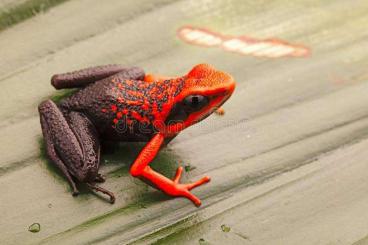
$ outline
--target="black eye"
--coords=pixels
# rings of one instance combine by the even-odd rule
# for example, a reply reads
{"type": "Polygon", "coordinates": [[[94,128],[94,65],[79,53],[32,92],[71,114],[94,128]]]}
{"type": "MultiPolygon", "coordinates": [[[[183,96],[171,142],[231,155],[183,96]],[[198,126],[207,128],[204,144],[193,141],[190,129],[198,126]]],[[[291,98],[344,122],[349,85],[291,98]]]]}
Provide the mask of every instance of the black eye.
{"type": "Polygon", "coordinates": [[[209,101],[207,97],[200,95],[188,95],[183,101],[183,103],[186,109],[190,111],[197,111],[201,109],[208,104],[209,101]]]}

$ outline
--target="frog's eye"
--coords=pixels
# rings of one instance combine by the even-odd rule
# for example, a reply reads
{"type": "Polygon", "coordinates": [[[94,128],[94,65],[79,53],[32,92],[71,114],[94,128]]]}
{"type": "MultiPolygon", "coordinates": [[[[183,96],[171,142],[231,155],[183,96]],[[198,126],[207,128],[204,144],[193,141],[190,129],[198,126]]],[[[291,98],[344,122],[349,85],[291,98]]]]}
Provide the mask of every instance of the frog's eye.
{"type": "Polygon", "coordinates": [[[207,97],[200,95],[189,95],[183,100],[183,104],[186,109],[191,112],[196,111],[198,111],[208,104],[209,100],[207,97]]]}

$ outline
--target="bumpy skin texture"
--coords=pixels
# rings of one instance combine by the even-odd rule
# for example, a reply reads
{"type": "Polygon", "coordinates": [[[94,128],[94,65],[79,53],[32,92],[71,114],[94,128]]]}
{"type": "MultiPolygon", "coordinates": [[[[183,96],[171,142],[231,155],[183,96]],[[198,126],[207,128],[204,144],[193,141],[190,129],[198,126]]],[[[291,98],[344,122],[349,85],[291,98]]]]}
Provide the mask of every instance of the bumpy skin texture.
{"type": "Polygon", "coordinates": [[[180,184],[179,180],[183,170],[180,166],[173,181],[149,168],[149,163],[153,160],[164,143],[169,141],[184,129],[208,116],[226,101],[232,93],[235,87],[232,77],[205,64],[195,66],[186,76],[175,78],[169,78],[152,75],[145,75],[144,71],[137,67],[127,68],[117,65],[111,65],[89,68],[69,73],[52,76],[52,84],[56,89],[77,87],[81,89],[71,96],[63,100],[57,105],[50,100],[42,102],[39,107],[41,125],[47,148],[47,153],[52,161],[59,167],[68,180],[73,190],[73,194],[79,194],[74,181],[83,182],[96,191],[100,191],[110,196],[110,201],[114,203],[115,197],[112,193],[96,185],[96,182],[104,182],[102,176],[98,174],[100,150],[100,140],[133,141],[141,141],[148,142],[132,165],[130,172],[132,176],[142,178],[149,181],[155,186],[170,195],[186,197],[197,205],[201,204],[200,200],[190,192],[191,189],[209,181],[207,176],[196,182],[188,184],[180,184]]]}
{"type": "MultiPolygon", "coordinates": [[[[126,73],[135,73],[135,72],[139,73],[143,72],[139,69],[127,69],[121,65],[111,64],[113,65],[100,66],[89,68],[84,69],[68,73],[62,74],[58,74],[54,75],[51,79],[51,83],[56,89],[71,88],[78,87],[82,87],[89,83],[102,79],[116,73],[123,71],[126,73]]],[[[129,74],[133,75],[134,78],[134,74],[129,74]]]]}

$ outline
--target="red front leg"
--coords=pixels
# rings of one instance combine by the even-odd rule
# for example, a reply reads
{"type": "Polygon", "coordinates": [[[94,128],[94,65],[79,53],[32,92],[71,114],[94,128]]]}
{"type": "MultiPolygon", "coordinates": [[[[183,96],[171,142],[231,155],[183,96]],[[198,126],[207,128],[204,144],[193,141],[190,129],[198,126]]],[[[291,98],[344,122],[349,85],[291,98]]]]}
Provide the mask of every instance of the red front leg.
{"type": "Polygon", "coordinates": [[[153,160],[157,154],[164,140],[164,136],[161,134],[156,134],[148,143],[143,149],[140,153],[137,158],[134,162],[130,170],[131,175],[135,177],[142,177],[152,182],[155,186],[169,195],[174,196],[178,196],[185,197],[191,200],[197,206],[201,205],[201,200],[191,193],[190,194],[190,190],[198,186],[210,181],[210,177],[206,176],[199,180],[193,183],[185,184],[180,184],[179,182],[183,169],[182,167],[178,167],[174,180],[172,180],[166,177],[153,170],[149,165],[153,160]]]}

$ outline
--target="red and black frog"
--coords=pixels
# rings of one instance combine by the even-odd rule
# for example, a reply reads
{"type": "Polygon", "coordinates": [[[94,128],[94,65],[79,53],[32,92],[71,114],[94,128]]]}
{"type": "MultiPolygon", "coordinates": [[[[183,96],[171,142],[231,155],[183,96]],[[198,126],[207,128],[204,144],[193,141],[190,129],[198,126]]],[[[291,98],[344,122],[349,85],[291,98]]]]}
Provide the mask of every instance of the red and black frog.
{"type": "Polygon", "coordinates": [[[110,197],[111,204],[116,200],[113,193],[96,184],[105,180],[103,176],[99,174],[101,141],[105,140],[114,141],[134,141],[147,142],[133,163],[130,169],[130,174],[149,182],[154,186],[171,196],[186,197],[198,206],[202,203],[190,190],[210,181],[210,177],[206,176],[196,182],[185,184],[179,182],[183,169],[179,167],[174,178],[170,179],[153,170],[149,165],[162,147],[186,128],[206,118],[224,103],[231,95],[235,88],[235,82],[229,74],[217,70],[209,64],[198,64],[188,74],[175,78],[171,78],[147,74],[140,68],[136,67],[129,68],[118,65],[110,65],[88,68],[68,73],[54,75],[51,80],[52,85],[57,89],[72,88],[80,88],[75,93],[56,104],[51,100],[46,100],[39,105],[40,120],[48,157],[55,163],[65,176],[70,184],[74,196],[79,194],[75,181],[83,182],[91,189],[104,193],[110,197]]]}

